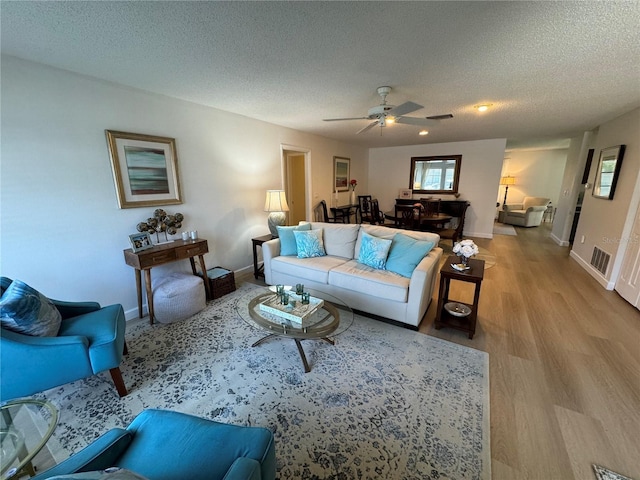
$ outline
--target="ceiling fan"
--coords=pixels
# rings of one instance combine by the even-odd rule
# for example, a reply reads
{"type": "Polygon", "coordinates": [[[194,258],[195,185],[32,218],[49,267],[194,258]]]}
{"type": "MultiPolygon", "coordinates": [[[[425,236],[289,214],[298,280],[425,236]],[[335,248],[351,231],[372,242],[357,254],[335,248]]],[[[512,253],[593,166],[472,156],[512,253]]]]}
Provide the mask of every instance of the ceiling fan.
{"type": "Polygon", "coordinates": [[[377,88],[377,93],[382,97],[382,103],[369,109],[367,115],[362,117],[322,119],[327,121],[362,120],[364,119],[373,121],[355,133],[358,134],[363,133],[377,125],[384,127],[389,123],[397,123],[424,126],[431,126],[436,124],[438,120],[453,118],[453,114],[447,114],[423,117],[409,117],[404,115],[424,108],[423,106],[410,101],[397,106],[387,104],[386,99],[392,88],[388,86],[382,86],[377,88]]]}

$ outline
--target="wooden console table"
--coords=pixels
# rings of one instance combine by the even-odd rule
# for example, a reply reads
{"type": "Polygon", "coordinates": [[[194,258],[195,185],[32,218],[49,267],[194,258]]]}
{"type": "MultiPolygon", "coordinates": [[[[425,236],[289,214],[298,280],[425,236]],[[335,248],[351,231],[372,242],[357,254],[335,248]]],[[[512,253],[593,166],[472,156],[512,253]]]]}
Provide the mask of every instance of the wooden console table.
{"type": "Polygon", "coordinates": [[[211,298],[209,284],[206,280],[206,268],[204,258],[204,254],[208,252],[208,240],[200,239],[195,240],[177,240],[163,244],[157,245],[152,248],[134,253],[131,248],[123,250],[126,264],[134,268],[135,272],[138,304],[139,318],[143,318],[142,308],[141,270],[145,272],[146,291],[150,323],[153,324],[154,317],[151,275],[151,268],[157,266],[189,258],[193,274],[197,275],[194,257],[197,256],[203,276],[207,300],[211,298]]]}

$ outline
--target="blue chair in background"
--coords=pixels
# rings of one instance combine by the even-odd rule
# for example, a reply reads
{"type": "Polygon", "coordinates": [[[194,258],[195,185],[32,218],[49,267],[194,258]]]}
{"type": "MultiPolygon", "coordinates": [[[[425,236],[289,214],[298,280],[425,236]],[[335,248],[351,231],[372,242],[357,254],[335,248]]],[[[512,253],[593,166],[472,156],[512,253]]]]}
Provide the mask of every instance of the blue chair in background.
{"type": "MultiPolygon", "coordinates": [[[[178,479],[201,480],[275,480],[276,470],[274,440],[272,432],[265,428],[229,425],[177,412],[151,409],[141,412],[126,429],[114,428],[80,451],[58,465],[32,478],[32,480],[44,480],[53,477],[102,470],[115,466],[134,472],[151,480],[174,480],[178,479]]],[[[82,475],[75,475],[75,479],[82,480],[82,475]]]]}
{"type": "MultiPolygon", "coordinates": [[[[118,304],[102,307],[97,302],[66,302],[51,300],[62,316],[62,322],[57,337],[45,337],[25,335],[4,328],[0,328],[0,401],[27,396],[108,370],[110,371],[118,393],[121,397],[128,394],[119,368],[125,348],[125,318],[122,306],[118,304]]],[[[0,296],[11,285],[12,280],[6,277],[0,277],[0,296]]]]}

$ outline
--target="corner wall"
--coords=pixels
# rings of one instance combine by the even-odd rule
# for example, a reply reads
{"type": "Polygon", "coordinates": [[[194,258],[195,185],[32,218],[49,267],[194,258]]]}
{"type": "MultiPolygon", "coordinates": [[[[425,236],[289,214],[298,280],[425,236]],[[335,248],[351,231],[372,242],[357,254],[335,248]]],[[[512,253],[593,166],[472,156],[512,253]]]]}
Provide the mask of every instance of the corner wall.
{"type": "MultiPolygon", "coordinates": [[[[200,237],[207,239],[210,252],[204,257],[209,268],[219,265],[238,270],[252,265],[251,238],[268,233],[267,213],[263,212],[265,190],[282,187],[281,145],[292,145],[310,151],[311,197],[314,203],[323,198],[329,202],[333,175],[333,155],[351,158],[352,175],[366,189],[368,150],[211,108],[110,83],[3,55],[1,69],[1,113],[0,266],[2,275],[23,280],[48,296],[65,300],[94,300],[103,304],[122,303],[129,317],[138,313],[133,269],[125,265],[122,250],[129,247],[128,235],[135,232],[136,224],[150,216],[156,207],[118,209],[104,129],[172,137],[176,139],[179,173],[184,204],[164,207],[170,213],[180,212],[185,215],[184,229],[198,230],[200,237]]],[[[152,276],[161,275],[168,270],[189,270],[189,261],[153,268],[152,276]]]]}
{"type": "Polygon", "coordinates": [[[620,259],[625,254],[620,247],[625,223],[629,217],[630,208],[640,171],[640,107],[600,126],[594,144],[594,155],[588,179],[589,183],[593,186],[601,150],[615,145],[626,144],[626,150],[613,200],[593,198],[591,189],[585,193],[579,222],[571,255],[597,280],[608,289],[613,289],[620,269],[620,259]],[[594,246],[612,255],[605,276],[590,266],[590,262],[594,246]],[[584,243],[581,242],[584,235],[584,243]]]}

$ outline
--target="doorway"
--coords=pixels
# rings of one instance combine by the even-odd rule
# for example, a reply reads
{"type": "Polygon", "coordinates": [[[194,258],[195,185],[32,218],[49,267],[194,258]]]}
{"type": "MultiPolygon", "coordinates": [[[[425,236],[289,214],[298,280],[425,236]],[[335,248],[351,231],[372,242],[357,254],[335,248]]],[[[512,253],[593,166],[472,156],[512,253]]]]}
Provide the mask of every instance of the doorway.
{"type": "Polygon", "coordinates": [[[307,187],[308,177],[308,163],[309,151],[294,147],[282,146],[283,171],[284,179],[285,191],[289,207],[288,222],[289,225],[297,225],[299,222],[307,219],[308,201],[308,191],[307,187]]]}

